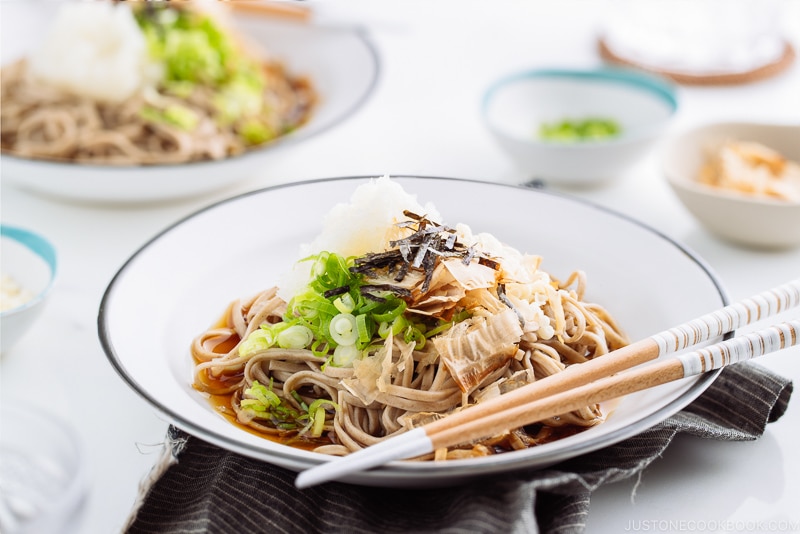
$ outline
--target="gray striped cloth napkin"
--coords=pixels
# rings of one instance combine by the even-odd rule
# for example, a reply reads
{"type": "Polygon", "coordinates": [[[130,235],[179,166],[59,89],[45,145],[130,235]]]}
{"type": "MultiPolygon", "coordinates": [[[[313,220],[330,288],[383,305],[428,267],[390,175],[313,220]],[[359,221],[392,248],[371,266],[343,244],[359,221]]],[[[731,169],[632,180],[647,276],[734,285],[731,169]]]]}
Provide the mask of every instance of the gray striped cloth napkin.
{"type": "Polygon", "coordinates": [[[792,382],[754,363],[743,363],[725,368],[716,381],[687,408],[639,435],[609,447],[544,469],[514,472],[452,488],[417,490],[363,487],[334,482],[300,491],[293,486],[296,473],[227,451],[171,427],[165,449],[166,459],[142,485],[140,501],[135,505],[124,531],[131,533],[315,533],[538,533],[583,533],[592,491],[605,484],[635,476],[661,455],[678,433],[716,440],[755,440],[763,434],[767,423],[777,420],[785,412],[792,392],[792,382]]]}

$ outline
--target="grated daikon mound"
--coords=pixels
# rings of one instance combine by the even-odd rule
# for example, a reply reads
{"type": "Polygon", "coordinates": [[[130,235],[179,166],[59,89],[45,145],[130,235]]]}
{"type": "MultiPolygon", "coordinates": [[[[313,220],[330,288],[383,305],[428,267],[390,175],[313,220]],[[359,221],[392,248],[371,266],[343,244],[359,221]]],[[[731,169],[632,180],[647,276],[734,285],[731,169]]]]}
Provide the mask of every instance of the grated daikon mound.
{"type": "MultiPolygon", "coordinates": [[[[323,251],[334,252],[344,256],[361,256],[369,252],[381,252],[387,250],[389,241],[401,237],[401,229],[396,228],[395,224],[408,219],[402,212],[408,210],[437,222],[443,222],[439,213],[431,203],[421,205],[415,196],[408,193],[388,176],[384,175],[360,186],[353,192],[349,202],[335,205],[323,219],[323,231],[310,243],[301,245],[300,259],[323,251]]],[[[296,265],[292,272],[286,276],[280,285],[280,296],[285,299],[304,286],[308,279],[308,261],[296,265]]]]}
{"type": "Polygon", "coordinates": [[[323,231],[313,242],[303,247],[306,255],[326,251],[335,252],[344,256],[360,256],[369,252],[381,252],[388,249],[388,242],[401,235],[395,225],[399,222],[409,219],[402,213],[405,209],[421,215],[427,215],[430,220],[442,222],[437,210],[430,204],[420,205],[415,196],[408,193],[397,183],[393,181],[387,176],[383,176],[358,187],[354,192],[349,202],[335,205],[323,220],[323,231]]]}
{"type": "Polygon", "coordinates": [[[153,81],[157,75],[156,68],[148,59],[146,41],[128,5],[109,2],[76,2],[62,5],[52,27],[39,47],[31,53],[29,63],[31,75],[36,79],[75,94],[106,102],[122,102],[153,81]]]}

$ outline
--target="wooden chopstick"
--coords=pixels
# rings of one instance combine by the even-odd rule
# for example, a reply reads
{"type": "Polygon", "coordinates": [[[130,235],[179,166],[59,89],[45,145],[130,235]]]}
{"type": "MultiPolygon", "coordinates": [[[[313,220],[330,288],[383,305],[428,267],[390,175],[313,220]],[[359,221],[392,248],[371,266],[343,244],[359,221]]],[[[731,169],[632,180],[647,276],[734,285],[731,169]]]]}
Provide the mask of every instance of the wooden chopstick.
{"type": "Polygon", "coordinates": [[[713,339],[760,320],[800,305],[800,279],[798,279],[727,306],[641,340],[603,356],[578,365],[570,366],[561,372],[512,391],[486,402],[469,407],[473,414],[467,415],[465,410],[425,425],[432,432],[442,436],[440,441],[451,441],[450,434],[459,435],[463,433],[463,425],[470,419],[487,417],[496,412],[508,413],[516,407],[536,399],[551,396],[577,387],[602,377],[608,376],[713,339]]]}
{"type": "Polygon", "coordinates": [[[226,4],[231,7],[233,11],[239,13],[279,18],[290,19],[301,22],[308,22],[312,17],[313,13],[310,7],[302,5],[296,2],[265,2],[258,0],[226,0],[226,4]]]}
{"type": "Polygon", "coordinates": [[[603,377],[587,384],[502,411],[481,419],[472,419],[463,423],[455,434],[447,429],[439,432],[427,425],[426,431],[434,450],[494,435],[584,407],[618,398],[633,393],[730,365],[798,344],[800,340],[800,320],[792,320],[755,332],[731,339],[685,354],[611,376],[603,377]]]}
{"type": "MultiPolygon", "coordinates": [[[[796,306],[800,303],[800,278],[730,305],[644,339],[608,354],[581,364],[571,366],[561,372],[494,398],[344,457],[319,465],[300,474],[296,481],[297,487],[305,487],[394,460],[426,454],[437,449],[475,440],[602,401],[591,401],[586,398],[600,394],[589,388],[599,382],[605,394],[614,394],[606,400],[624,395],[627,388],[638,388],[629,393],[688,376],[699,369],[703,372],[711,369],[690,363],[713,348],[707,347],[680,357],[614,376],[622,371],[713,339],[796,306]]],[[[751,340],[747,346],[753,355],[763,348],[774,350],[774,343],[755,346],[751,340]]],[[[743,342],[730,340],[714,346],[730,353],[730,344],[743,342]]],[[[728,365],[724,359],[702,357],[707,367],[718,360],[728,365]]],[[[764,332],[765,339],[772,340],[771,334],[764,332]]],[[[791,344],[797,343],[796,331],[791,344]]],[[[735,355],[743,350],[737,346],[735,355]]]]}

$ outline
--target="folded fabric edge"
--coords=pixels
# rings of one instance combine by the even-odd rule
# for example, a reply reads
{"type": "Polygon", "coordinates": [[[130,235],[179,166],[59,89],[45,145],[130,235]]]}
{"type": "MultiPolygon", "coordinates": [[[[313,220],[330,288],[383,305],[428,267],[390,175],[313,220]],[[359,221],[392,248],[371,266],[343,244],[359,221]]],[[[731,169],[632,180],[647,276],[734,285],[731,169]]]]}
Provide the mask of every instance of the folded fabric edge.
{"type": "MultiPolygon", "coordinates": [[[[588,513],[588,498],[594,490],[605,484],[621,481],[642,472],[663,453],[677,434],[682,433],[710,439],[729,440],[753,440],[762,435],[767,424],[778,420],[786,411],[793,388],[792,382],[758,365],[748,363],[728,367],[705,393],[680,412],[642,433],[616,445],[566,461],[545,470],[521,471],[503,482],[519,489],[525,488],[528,495],[538,494],[546,500],[546,494],[568,498],[586,497],[583,507],[573,508],[577,515],[588,513]],[[730,417],[740,412],[746,413],[743,418],[730,417]],[[749,408],[742,411],[742,404],[749,408]]],[[[162,456],[142,483],[139,496],[126,525],[132,525],[154,486],[179,460],[182,453],[187,452],[186,446],[196,439],[174,427],[170,427],[162,456]]],[[[553,518],[539,517],[541,511],[537,509],[537,519],[548,523],[553,518]]]]}

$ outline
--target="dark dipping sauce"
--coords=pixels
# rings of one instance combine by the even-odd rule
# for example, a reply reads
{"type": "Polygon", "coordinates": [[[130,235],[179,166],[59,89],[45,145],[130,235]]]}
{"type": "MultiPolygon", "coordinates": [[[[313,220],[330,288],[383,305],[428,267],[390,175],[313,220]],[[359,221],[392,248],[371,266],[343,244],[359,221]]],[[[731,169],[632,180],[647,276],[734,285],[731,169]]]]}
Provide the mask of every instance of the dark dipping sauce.
{"type": "MultiPolygon", "coordinates": [[[[211,394],[201,390],[193,383],[193,387],[208,396],[208,400],[215,412],[221,415],[231,424],[249,433],[276,443],[310,451],[322,445],[327,445],[333,443],[330,439],[324,438],[309,439],[299,436],[295,432],[289,431],[277,434],[268,433],[240,422],[232,405],[234,393],[211,394]]],[[[225,390],[229,385],[240,382],[243,373],[239,372],[233,374],[223,374],[213,377],[204,371],[202,371],[196,375],[196,381],[200,381],[211,390],[225,390]]],[[[209,339],[205,343],[205,348],[220,354],[225,354],[231,351],[240,342],[240,338],[236,333],[229,336],[209,339]]],[[[219,326],[225,326],[222,322],[219,326]]]]}
{"type": "MultiPolygon", "coordinates": [[[[298,435],[293,430],[275,434],[263,432],[256,428],[240,422],[232,406],[234,393],[218,394],[203,393],[208,395],[208,399],[215,412],[219,413],[231,424],[249,433],[276,443],[304,450],[311,451],[320,446],[336,443],[332,440],[324,437],[312,439],[308,439],[298,435]]],[[[534,446],[552,442],[577,434],[591,427],[566,424],[562,426],[549,426],[537,423],[524,427],[525,432],[536,442],[534,446]]],[[[237,383],[242,379],[242,373],[224,374],[213,377],[204,371],[196,374],[196,379],[207,386],[209,390],[223,390],[232,384],[237,383]]],[[[240,341],[240,337],[236,334],[207,339],[204,347],[218,354],[225,354],[233,350],[240,341]]],[[[492,451],[499,454],[517,450],[500,442],[491,444],[492,451]]],[[[222,321],[216,326],[225,327],[225,323],[222,321]]],[[[196,389],[201,390],[197,386],[193,385],[196,389]]]]}

